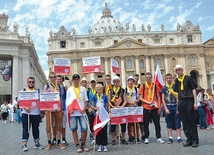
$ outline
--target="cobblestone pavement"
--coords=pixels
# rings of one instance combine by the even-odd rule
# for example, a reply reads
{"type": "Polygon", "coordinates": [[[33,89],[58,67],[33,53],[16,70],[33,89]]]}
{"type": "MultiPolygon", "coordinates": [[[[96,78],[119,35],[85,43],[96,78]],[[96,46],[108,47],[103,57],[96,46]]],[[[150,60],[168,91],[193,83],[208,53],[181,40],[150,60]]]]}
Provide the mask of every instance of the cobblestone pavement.
{"type": "MultiPolygon", "coordinates": [[[[176,141],[176,133],[177,132],[173,131],[173,135],[174,143],[170,144],[164,143],[166,144],[160,144],[156,142],[155,134],[154,129],[154,125],[150,123],[150,143],[148,144],[140,143],[142,144],[135,144],[123,145],[119,146],[118,144],[114,146],[111,145],[111,139],[109,135],[109,143],[108,148],[109,152],[94,152],[94,154],[98,154],[125,155],[139,155],[137,154],[146,155],[181,155],[185,154],[192,155],[209,155],[213,154],[214,150],[214,129],[206,130],[198,130],[200,140],[200,144],[198,148],[186,147],[185,148],[176,141]]],[[[21,140],[22,130],[22,125],[17,123],[9,123],[5,124],[0,122],[0,155],[19,155],[23,154],[30,155],[55,155],[59,154],[64,155],[73,155],[78,154],[75,147],[72,136],[71,137],[71,132],[69,128],[67,128],[67,133],[66,137],[69,145],[65,150],[61,150],[54,146],[50,151],[42,150],[37,150],[33,148],[34,145],[31,133],[28,144],[28,151],[23,153],[21,148],[22,144],[21,140]]],[[[47,141],[45,129],[45,118],[40,125],[40,142],[43,146],[47,145],[47,141]]],[[[161,118],[161,127],[162,139],[166,141],[168,140],[166,126],[165,128],[165,123],[163,118],[161,118]]],[[[80,154],[87,155],[93,154],[93,146],[89,146],[89,140],[87,140],[87,145],[90,149],[90,152],[84,152],[80,154]]],[[[183,133],[182,134],[183,139],[185,140],[183,133]]],[[[97,145],[96,148],[97,151],[97,145]]]]}

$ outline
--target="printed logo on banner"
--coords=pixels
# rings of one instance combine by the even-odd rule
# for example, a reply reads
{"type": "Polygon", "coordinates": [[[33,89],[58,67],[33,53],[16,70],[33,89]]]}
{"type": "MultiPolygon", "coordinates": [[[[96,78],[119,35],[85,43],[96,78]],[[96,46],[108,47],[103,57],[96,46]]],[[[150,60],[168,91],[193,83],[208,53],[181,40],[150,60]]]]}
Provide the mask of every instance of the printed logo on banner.
{"type": "Polygon", "coordinates": [[[138,119],[138,122],[140,122],[142,121],[141,117],[138,117],[137,121],[138,119]]]}
{"type": "Polygon", "coordinates": [[[123,118],[122,121],[124,123],[126,123],[126,118],[123,118]]]}
{"type": "Polygon", "coordinates": [[[55,110],[56,109],[58,108],[58,104],[54,104],[53,106],[55,110]]]}
{"type": "Polygon", "coordinates": [[[65,69],[65,73],[68,73],[70,71],[67,69],[65,69]]]}
{"type": "Polygon", "coordinates": [[[36,102],[32,102],[32,107],[35,107],[36,106],[36,102]]]}

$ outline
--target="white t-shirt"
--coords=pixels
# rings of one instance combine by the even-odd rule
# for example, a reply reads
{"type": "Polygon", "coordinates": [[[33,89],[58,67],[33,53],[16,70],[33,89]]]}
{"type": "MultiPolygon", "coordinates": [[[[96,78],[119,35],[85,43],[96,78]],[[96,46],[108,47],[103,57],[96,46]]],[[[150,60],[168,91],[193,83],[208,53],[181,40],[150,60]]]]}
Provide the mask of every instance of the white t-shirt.
{"type": "MultiPolygon", "coordinates": [[[[85,88],[86,87],[80,86],[80,95],[79,95],[82,99],[83,100],[77,99],[81,110],[82,109],[84,108],[84,104],[87,100],[88,102],[87,92],[85,88]]],[[[67,92],[66,101],[66,106],[68,106],[72,102],[75,97],[76,99],[76,95],[74,91],[73,92],[73,87],[69,87],[71,88],[68,88],[67,92]]],[[[87,113],[81,114],[80,111],[76,110],[75,110],[73,114],[70,114],[70,116],[81,116],[86,114],[87,113]]]]}

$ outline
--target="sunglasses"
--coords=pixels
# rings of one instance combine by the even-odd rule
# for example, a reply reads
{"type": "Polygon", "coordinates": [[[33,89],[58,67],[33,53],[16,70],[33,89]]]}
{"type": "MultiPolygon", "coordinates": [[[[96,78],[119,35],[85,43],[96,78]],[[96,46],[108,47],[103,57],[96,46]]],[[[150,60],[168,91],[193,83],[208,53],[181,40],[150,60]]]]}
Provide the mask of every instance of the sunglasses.
{"type": "Polygon", "coordinates": [[[56,76],[52,76],[49,78],[56,78],[56,76]]]}
{"type": "Polygon", "coordinates": [[[146,79],[151,79],[151,77],[146,77],[146,79]]]}
{"type": "Polygon", "coordinates": [[[28,81],[28,83],[36,83],[33,81],[28,81]]]}

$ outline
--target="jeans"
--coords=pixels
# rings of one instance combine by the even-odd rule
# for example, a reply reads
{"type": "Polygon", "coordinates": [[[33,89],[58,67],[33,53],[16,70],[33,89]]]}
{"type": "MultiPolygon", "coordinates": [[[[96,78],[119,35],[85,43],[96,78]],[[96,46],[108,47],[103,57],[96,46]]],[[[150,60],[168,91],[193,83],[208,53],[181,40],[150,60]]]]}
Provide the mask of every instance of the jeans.
{"type": "MultiPolygon", "coordinates": [[[[32,133],[34,140],[35,141],[39,141],[39,125],[41,118],[41,116],[39,115],[30,115],[30,124],[29,126],[32,125],[32,133]]],[[[22,117],[22,124],[23,128],[22,133],[22,140],[23,142],[27,142],[29,137],[28,129],[28,114],[24,114],[23,112],[22,117]]]]}
{"type": "Polygon", "coordinates": [[[170,130],[173,126],[173,124],[175,124],[175,128],[177,129],[181,128],[181,122],[179,114],[177,114],[177,106],[175,105],[166,105],[168,110],[170,111],[170,114],[166,114],[165,117],[166,122],[168,130],[169,128],[170,130]]]}
{"type": "Polygon", "coordinates": [[[205,107],[202,106],[198,106],[199,120],[200,129],[204,128],[202,127],[207,128],[206,117],[206,112],[205,107]]]}
{"type": "Polygon", "coordinates": [[[87,131],[87,127],[86,120],[84,117],[86,116],[70,116],[70,130],[73,131],[77,131],[78,129],[78,120],[81,128],[81,132],[86,131],[87,131]]]}

